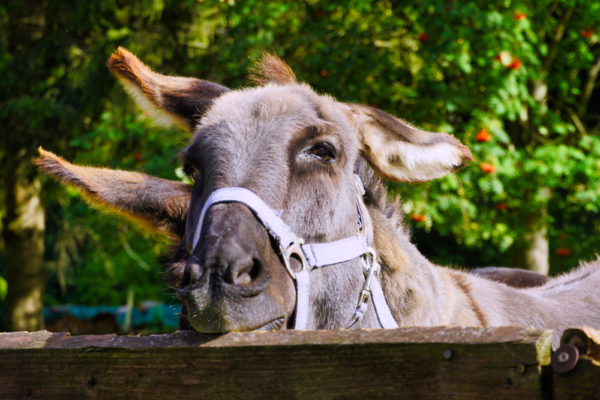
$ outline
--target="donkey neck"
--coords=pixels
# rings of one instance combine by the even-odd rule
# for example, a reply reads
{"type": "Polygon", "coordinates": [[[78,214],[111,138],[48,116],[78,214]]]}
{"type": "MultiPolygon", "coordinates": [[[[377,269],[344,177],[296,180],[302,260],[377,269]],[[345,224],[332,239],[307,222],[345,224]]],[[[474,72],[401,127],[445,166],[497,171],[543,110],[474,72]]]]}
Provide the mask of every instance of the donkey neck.
{"type": "Polygon", "coordinates": [[[375,248],[381,260],[382,272],[382,286],[392,314],[400,326],[468,325],[479,326],[482,322],[473,309],[467,288],[462,286],[452,270],[436,266],[427,260],[409,240],[409,234],[394,219],[387,216],[377,207],[369,207],[369,213],[373,221],[375,248]]]}

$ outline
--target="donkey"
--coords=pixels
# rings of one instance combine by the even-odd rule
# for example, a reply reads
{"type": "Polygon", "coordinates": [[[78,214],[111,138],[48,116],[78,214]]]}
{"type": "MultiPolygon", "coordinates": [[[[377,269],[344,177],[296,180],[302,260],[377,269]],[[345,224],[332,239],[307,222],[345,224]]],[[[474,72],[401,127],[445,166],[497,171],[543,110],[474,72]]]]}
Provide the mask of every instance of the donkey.
{"type": "Polygon", "coordinates": [[[180,244],[166,275],[183,303],[182,324],[200,332],[220,332],[296,328],[304,329],[371,328],[403,326],[493,326],[516,325],[555,329],[555,345],[565,327],[582,325],[600,328],[600,261],[584,264],[575,271],[532,288],[520,289],[460,271],[431,264],[412,244],[397,203],[387,200],[382,180],[420,182],[439,178],[465,166],[472,158],[470,150],[451,135],[426,132],[380,110],[363,105],[338,102],[330,96],[317,94],[308,85],[298,82],[289,66],[275,56],[265,54],[253,73],[254,87],[235,90],[199,79],[165,76],[154,72],[126,49],[118,48],[107,64],[144,112],[153,112],[159,122],[179,125],[193,133],[191,143],[181,153],[181,160],[193,184],[165,180],[139,173],[74,165],[41,148],[35,163],[48,174],[79,189],[91,201],[168,235],[180,244]]]}

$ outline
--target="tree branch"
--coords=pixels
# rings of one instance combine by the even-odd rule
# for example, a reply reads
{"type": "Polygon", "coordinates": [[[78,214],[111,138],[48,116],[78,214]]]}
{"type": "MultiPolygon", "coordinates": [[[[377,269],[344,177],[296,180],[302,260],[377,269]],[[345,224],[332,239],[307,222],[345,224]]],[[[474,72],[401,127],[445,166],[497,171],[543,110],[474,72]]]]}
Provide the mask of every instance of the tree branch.
{"type": "Polygon", "coordinates": [[[566,26],[571,18],[576,8],[572,7],[567,9],[560,20],[555,30],[555,33],[550,44],[548,54],[544,60],[542,65],[543,73],[546,74],[557,53],[557,45],[562,39],[566,30],[566,26]]]}
{"type": "Polygon", "coordinates": [[[566,26],[573,15],[576,8],[572,7],[567,9],[556,26],[554,34],[550,40],[548,53],[542,62],[542,68],[540,76],[535,81],[533,85],[532,95],[535,100],[540,103],[544,103],[547,97],[548,91],[546,81],[550,67],[556,57],[558,48],[558,44],[562,39],[566,30],[566,26]]]}
{"type": "Polygon", "coordinates": [[[590,99],[596,84],[596,82],[600,73],[600,57],[599,57],[592,66],[589,71],[587,80],[585,84],[581,99],[580,107],[576,115],[581,119],[585,113],[590,99]]]}
{"type": "Polygon", "coordinates": [[[575,126],[582,136],[588,134],[586,127],[585,127],[580,118],[578,114],[574,110],[569,107],[565,107],[566,112],[568,113],[575,126]]]}

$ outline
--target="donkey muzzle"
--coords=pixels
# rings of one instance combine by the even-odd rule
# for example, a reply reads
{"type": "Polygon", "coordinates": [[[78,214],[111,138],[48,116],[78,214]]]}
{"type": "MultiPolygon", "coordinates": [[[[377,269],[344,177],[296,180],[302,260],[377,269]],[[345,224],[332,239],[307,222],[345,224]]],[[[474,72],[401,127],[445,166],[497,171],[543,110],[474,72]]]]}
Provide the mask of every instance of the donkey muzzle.
{"type": "Polygon", "coordinates": [[[218,332],[255,329],[265,326],[281,326],[270,322],[286,318],[293,310],[294,299],[293,285],[273,247],[269,236],[262,225],[248,208],[238,203],[215,204],[206,214],[203,223],[202,232],[194,249],[186,264],[182,280],[178,290],[178,295],[186,305],[188,322],[197,330],[204,332],[218,332]],[[271,285],[274,276],[278,282],[283,279],[290,283],[271,285]]]}

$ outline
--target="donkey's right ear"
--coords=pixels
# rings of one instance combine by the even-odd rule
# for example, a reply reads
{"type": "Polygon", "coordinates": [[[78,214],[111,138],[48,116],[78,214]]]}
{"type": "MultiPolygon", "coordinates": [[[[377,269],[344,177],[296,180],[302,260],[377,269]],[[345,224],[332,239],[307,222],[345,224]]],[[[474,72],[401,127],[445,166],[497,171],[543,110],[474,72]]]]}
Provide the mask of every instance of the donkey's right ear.
{"type": "Polygon", "coordinates": [[[347,104],[351,112],[351,118],[357,130],[362,147],[360,152],[380,176],[393,181],[406,182],[423,182],[442,177],[465,166],[473,157],[470,150],[454,137],[444,133],[434,133],[421,130],[401,120],[373,107],[357,104],[347,104]]]}
{"type": "Polygon", "coordinates": [[[108,60],[108,65],[118,78],[126,90],[143,110],[152,114],[160,125],[178,125],[191,132],[192,132],[202,116],[215,98],[230,90],[216,83],[194,78],[177,77],[162,75],[154,72],[133,54],[120,46],[108,60]]]}

